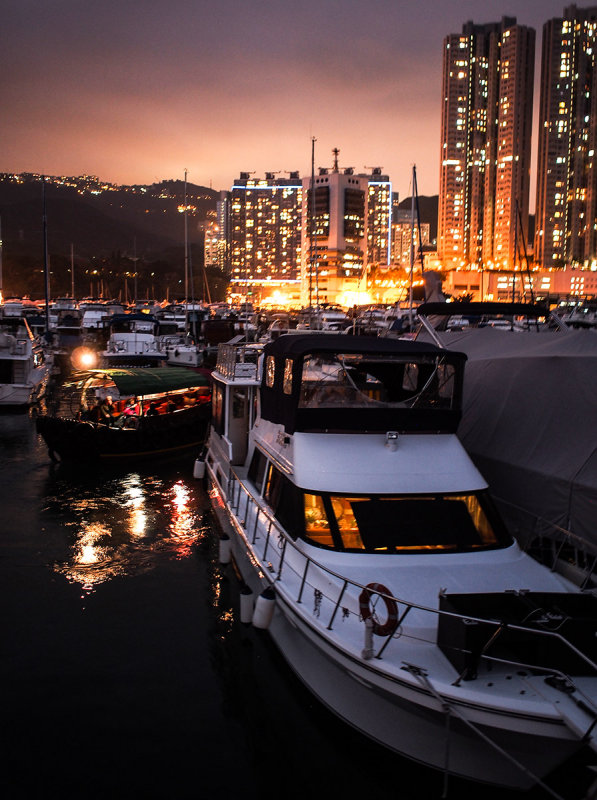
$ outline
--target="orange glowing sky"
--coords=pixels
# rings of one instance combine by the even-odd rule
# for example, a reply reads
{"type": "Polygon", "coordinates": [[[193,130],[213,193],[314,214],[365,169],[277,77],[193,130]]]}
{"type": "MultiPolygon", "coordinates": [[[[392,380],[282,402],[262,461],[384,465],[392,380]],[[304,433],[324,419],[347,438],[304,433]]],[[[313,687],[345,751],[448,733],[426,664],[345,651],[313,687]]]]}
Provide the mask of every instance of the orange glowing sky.
{"type": "Polygon", "coordinates": [[[10,0],[3,4],[0,39],[4,70],[0,88],[0,171],[71,175],[92,174],[112,183],[146,183],[183,176],[185,168],[190,182],[227,190],[241,171],[298,171],[304,176],[311,171],[311,136],[316,138],[316,165],[331,165],[333,147],[340,147],[340,167],[363,168],[380,165],[402,197],[409,195],[412,165],[416,163],[419,195],[438,192],[442,42],[446,34],[459,32],[468,19],[480,24],[510,16],[535,28],[538,70],[543,22],[563,14],[563,0],[485,0],[237,0],[104,0],[98,4],[75,0],[10,0]]]}

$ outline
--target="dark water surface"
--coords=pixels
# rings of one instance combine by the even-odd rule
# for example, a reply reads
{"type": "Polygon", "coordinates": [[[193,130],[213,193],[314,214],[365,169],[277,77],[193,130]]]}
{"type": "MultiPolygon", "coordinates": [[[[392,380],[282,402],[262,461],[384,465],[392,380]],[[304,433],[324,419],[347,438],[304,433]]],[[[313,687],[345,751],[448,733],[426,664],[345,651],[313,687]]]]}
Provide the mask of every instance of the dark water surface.
{"type": "MultiPolygon", "coordinates": [[[[241,625],[237,618],[238,590],[232,570],[218,566],[216,540],[206,494],[192,476],[192,460],[160,465],[147,462],[121,470],[75,469],[53,464],[36,433],[32,416],[2,415],[0,419],[0,593],[4,619],[1,656],[3,753],[2,798],[240,798],[378,798],[404,800],[442,797],[443,777],[405,761],[366,740],[319,705],[292,674],[264,632],[241,625]]],[[[512,798],[538,800],[548,796],[539,789],[524,795],[450,781],[447,796],[454,800],[512,798]]],[[[560,778],[558,790],[570,791],[570,780],[560,778]]]]}

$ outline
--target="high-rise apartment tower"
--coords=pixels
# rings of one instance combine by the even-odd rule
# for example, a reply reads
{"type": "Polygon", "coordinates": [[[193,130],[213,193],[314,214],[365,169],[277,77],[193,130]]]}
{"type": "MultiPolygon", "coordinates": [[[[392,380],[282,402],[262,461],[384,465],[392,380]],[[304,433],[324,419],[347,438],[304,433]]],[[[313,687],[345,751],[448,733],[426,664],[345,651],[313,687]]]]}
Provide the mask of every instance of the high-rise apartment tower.
{"type": "Polygon", "coordinates": [[[535,252],[535,263],[541,267],[594,266],[597,255],[597,7],[580,9],[573,5],[564,9],[563,17],[550,20],[543,27],[537,182],[535,252]]]}
{"type": "Polygon", "coordinates": [[[447,269],[481,264],[487,268],[510,268],[519,262],[527,236],[530,171],[535,31],[516,24],[516,19],[504,17],[501,22],[479,25],[467,21],[461,33],[446,36],[444,47],[440,188],[438,222],[438,256],[447,269]]]}

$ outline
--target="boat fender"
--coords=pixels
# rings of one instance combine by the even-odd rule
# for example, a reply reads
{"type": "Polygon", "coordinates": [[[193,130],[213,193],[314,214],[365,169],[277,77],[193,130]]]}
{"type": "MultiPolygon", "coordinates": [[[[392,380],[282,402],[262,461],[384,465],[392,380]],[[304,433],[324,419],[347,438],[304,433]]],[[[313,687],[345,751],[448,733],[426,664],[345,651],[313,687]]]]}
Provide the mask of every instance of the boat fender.
{"type": "Polygon", "coordinates": [[[244,624],[250,624],[252,620],[254,611],[254,595],[251,589],[246,584],[241,587],[240,594],[240,621],[244,624]]]}
{"type": "Polygon", "coordinates": [[[365,620],[365,644],[364,648],[361,653],[363,659],[368,660],[372,658],[374,654],[373,641],[373,620],[371,616],[365,620]]]}
{"type": "Polygon", "coordinates": [[[275,593],[273,587],[267,587],[259,596],[256,602],[252,620],[253,626],[260,629],[267,629],[271,623],[273,616],[275,605],[275,593]]]}
{"type": "Polygon", "coordinates": [[[229,535],[223,534],[219,540],[219,560],[220,564],[228,564],[231,559],[231,541],[229,535]]]}
{"type": "Polygon", "coordinates": [[[205,460],[198,458],[194,461],[193,478],[200,480],[205,477],[205,460]]]}
{"type": "Polygon", "coordinates": [[[373,633],[379,636],[387,636],[393,633],[397,627],[398,611],[397,603],[393,598],[390,591],[383,585],[378,583],[370,583],[363,590],[359,596],[359,606],[361,616],[365,622],[371,618],[373,624],[372,629],[373,633]],[[375,618],[375,607],[371,608],[370,601],[373,594],[381,595],[386,607],[387,618],[383,625],[375,618]]]}

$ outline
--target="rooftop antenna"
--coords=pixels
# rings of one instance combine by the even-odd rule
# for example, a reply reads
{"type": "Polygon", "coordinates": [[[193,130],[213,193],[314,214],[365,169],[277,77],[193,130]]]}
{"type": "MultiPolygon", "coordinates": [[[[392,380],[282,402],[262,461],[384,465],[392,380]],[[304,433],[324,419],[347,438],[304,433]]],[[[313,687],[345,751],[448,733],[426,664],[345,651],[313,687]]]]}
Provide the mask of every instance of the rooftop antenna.
{"type": "Polygon", "coordinates": [[[335,147],[336,148],[333,148],[332,152],[334,156],[333,170],[335,173],[339,172],[338,159],[339,154],[340,152],[339,148],[335,147]]]}

